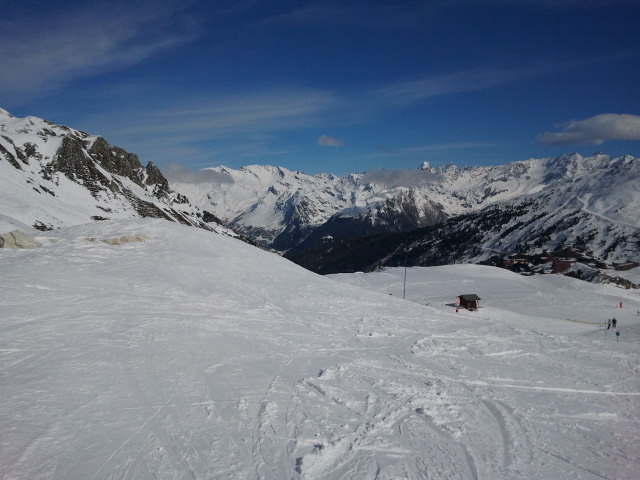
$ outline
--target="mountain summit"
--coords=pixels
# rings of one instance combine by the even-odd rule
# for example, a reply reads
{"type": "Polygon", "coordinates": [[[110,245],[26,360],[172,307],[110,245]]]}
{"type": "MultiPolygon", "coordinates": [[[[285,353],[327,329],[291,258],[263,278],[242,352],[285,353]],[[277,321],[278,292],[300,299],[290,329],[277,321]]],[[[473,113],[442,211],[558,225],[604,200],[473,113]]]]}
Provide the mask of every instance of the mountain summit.
{"type": "Polygon", "coordinates": [[[210,229],[215,225],[205,222],[207,216],[191,204],[185,196],[173,191],[156,165],[150,162],[143,168],[137,156],[118,147],[109,145],[105,139],[35,117],[18,118],[0,108],[0,178],[3,194],[0,200],[0,218],[7,224],[22,227],[26,225],[41,230],[46,230],[100,220],[140,217],[155,217],[210,229]]]}

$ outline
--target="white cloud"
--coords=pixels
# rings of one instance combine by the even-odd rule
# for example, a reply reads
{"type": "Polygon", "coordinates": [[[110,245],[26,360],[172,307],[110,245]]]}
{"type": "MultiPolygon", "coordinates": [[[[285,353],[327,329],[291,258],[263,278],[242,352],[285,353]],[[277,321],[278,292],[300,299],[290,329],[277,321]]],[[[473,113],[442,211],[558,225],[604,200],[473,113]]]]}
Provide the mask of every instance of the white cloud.
{"type": "Polygon", "coordinates": [[[590,144],[599,145],[607,141],[616,140],[640,140],[640,116],[628,114],[601,114],[579,121],[574,121],[561,125],[563,131],[559,132],[546,132],[538,137],[538,142],[550,145],[581,145],[590,144]]]}
{"type": "Polygon", "coordinates": [[[213,96],[201,93],[194,95],[192,91],[185,94],[176,93],[162,108],[135,108],[125,111],[110,112],[93,121],[100,126],[108,126],[114,116],[118,117],[118,130],[112,132],[120,136],[135,138],[142,136],[167,136],[183,139],[188,142],[208,139],[227,138],[237,136],[246,137],[253,134],[294,129],[319,124],[327,113],[336,108],[339,100],[330,93],[319,90],[307,90],[284,89],[278,90],[219,96],[213,96]]]}
{"type": "Polygon", "coordinates": [[[231,176],[214,171],[205,169],[206,170],[194,171],[183,166],[180,164],[174,163],[167,166],[162,169],[163,173],[170,182],[193,184],[231,184],[235,182],[231,176]]]}
{"type": "Polygon", "coordinates": [[[344,146],[343,142],[333,137],[326,135],[320,135],[320,136],[317,141],[317,144],[321,146],[332,147],[340,147],[344,146]]]}
{"type": "Polygon", "coordinates": [[[324,28],[328,26],[349,27],[357,27],[376,30],[386,30],[398,28],[406,29],[424,29],[432,17],[432,8],[425,5],[408,6],[392,4],[386,5],[374,5],[368,4],[360,6],[352,5],[320,4],[310,3],[281,14],[259,20],[253,24],[254,27],[263,28],[304,28],[311,27],[324,28]]]}
{"type": "Polygon", "coordinates": [[[74,79],[116,70],[136,64],[162,52],[190,42],[196,38],[199,30],[195,21],[182,11],[190,2],[167,1],[161,4],[143,1],[134,4],[120,2],[98,5],[92,4],[91,8],[66,10],[62,13],[27,19],[6,19],[0,22],[0,90],[16,93],[33,93],[57,88],[74,79]]]}
{"type": "MultiPolygon", "coordinates": [[[[174,90],[171,95],[167,95],[164,104],[150,106],[145,102],[139,101],[124,87],[122,97],[130,106],[89,115],[73,125],[86,131],[102,135],[110,142],[137,153],[142,159],[151,160],[160,165],[181,161],[197,162],[202,165],[226,163],[240,157],[261,158],[274,155],[274,148],[281,153],[283,145],[273,146],[273,133],[311,127],[317,128],[330,123],[331,116],[341,101],[328,92],[311,89],[292,89],[274,90],[242,94],[213,96],[205,92],[181,91],[174,90]]],[[[152,96],[156,95],[155,87],[149,85],[144,92],[152,96]]]]}
{"type": "Polygon", "coordinates": [[[369,183],[383,185],[391,188],[401,186],[409,187],[410,186],[418,186],[440,182],[441,178],[437,175],[427,171],[406,169],[376,169],[371,171],[365,172],[361,178],[361,182],[368,185],[369,183]]]}
{"type": "Polygon", "coordinates": [[[419,156],[423,154],[440,153],[462,150],[474,150],[484,148],[496,147],[499,144],[492,142],[457,142],[453,143],[432,144],[400,148],[393,148],[386,146],[379,147],[377,152],[366,156],[364,158],[410,156],[419,156]]]}
{"type": "Polygon", "coordinates": [[[370,92],[370,97],[374,99],[378,105],[382,105],[394,108],[407,106],[439,96],[484,90],[489,88],[514,82],[539,75],[543,75],[549,71],[549,66],[540,66],[534,65],[525,67],[509,69],[474,69],[461,71],[449,74],[427,76],[416,79],[397,82],[383,87],[370,92]]]}

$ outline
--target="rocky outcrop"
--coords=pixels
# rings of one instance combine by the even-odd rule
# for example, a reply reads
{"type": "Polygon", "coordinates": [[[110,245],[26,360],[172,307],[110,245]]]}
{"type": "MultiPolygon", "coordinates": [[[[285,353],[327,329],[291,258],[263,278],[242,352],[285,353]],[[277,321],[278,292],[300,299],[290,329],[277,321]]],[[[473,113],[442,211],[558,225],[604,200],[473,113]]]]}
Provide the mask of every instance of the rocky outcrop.
{"type": "Polygon", "coordinates": [[[42,247],[42,245],[29,235],[21,230],[14,230],[0,235],[0,247],[4,248],[21,249],[29,249],[42,247]]]}
{"type": "Polygon", "coordinates": [[[120,191],[118,184],[112,180],[108,179],[99,169],[95,161],[88,155],[85,144],[81,139],[71,136],[63,138],[62,143],[56,153],[52,162],[42,169],[46,179],[52,179],[53,175],[58,172],[63,174],[72,181],[83,184],[95,197],[98,193],[107,189],[114,191],[120,191]]]}
{"type": "MultiPolygon", "coordinates": [[[[144,183],[149,186],[154,186],[154,195],[159,198],[168,198],[171,191],[168,181],[163,175],[160,170],[153,162],[149,162],[145,168],[146,176],[146,180],[144,183]]],[[[176,203],[189,203],[185,196],[178,194],[176,199],[173,201],[176,203]]]]}

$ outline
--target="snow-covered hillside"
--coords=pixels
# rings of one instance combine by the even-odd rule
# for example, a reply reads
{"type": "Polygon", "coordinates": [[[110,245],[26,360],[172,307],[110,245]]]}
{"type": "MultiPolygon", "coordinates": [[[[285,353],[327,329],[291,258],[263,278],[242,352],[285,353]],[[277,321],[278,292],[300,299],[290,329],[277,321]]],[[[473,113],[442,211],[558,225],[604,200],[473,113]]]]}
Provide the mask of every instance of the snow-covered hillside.
{"type": "Polygon", "coordinates": [[[522,277],[501,269],[465,265],[408,271],[407,301],[401,300],[402,271],[394,270],[371,275],[323,277],[232,238],[160,220],[136,219],[101,222],[43,233],[37,237],[45,246],[32,250],[0,250],[0,270],[7,281],[0,291],[0,427],[0,479],[50,478],[115,479],[151,478],[326,479],[632,479],[637,477],[640,400],[638,360],[640,294],[562,277],[522,277]],[[481,311],[456,313],[449,304],[459,293],[477,293],[484,299],[481,311]],[[602,323],[615,315],[619,321],[620,341],[602,323]],[[623,310],[612,308],[622,300],[623,310]]]}
{"type": "Polygon", "coordinates": [[[426,162],[409,179],[405,174],[402,185],[394,181],[393,172],[382,171],[351,175],[341,178],[330,175],[311,176],[281,168],[265,166],[251,166],[237,170],[221,167],[204,170],[226,180],[215,183],[171,183],[172,187],[192,198],[199,207],[210,211],[234,228],[261,244],[292,255],[324,247],[331,248],[335,242],[381,233],[410,231],[417,228],[436,224],[448,218],[480,212],[490,207],[507,210],[513,205],[539,201],[539,210],[530,212],[532,217],[556,216],[549,224],[555,224],[579,211],[585,212],[585,220],[575,227],[577,237],[595,221],[605,230],[615,224],[635,231],[640,225],[640,160],[630,156],[613,158],[600,153],[587,158],[574,154],[555,158],[531,159],[500,166],[458,168],[454,166],[430,167],[426,162]]]}
{"type": "Polygon", "coordinates": [[[151,162],[143,168],[136,155],[110,145],[102,138],[34,117],[18,118],[0,108],[0,220],[4,225],[0,233],[16,228],[45,230],[84,223],[93,220],[119,219],[135,217],[157,217],[210,229],[218,228],[215,222],[209,224],[205,214],[189,203],[188,199],[172,191],[159,169],[151,162]]]}

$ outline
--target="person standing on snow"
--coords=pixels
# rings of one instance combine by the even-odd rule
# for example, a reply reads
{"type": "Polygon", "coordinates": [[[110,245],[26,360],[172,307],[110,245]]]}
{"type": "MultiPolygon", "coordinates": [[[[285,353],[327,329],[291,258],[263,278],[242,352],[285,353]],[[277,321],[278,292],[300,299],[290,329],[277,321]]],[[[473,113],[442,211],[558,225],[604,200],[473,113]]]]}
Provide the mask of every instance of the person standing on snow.
{"type": "Polygon", "coordinates": [[[612,320],[610,319],[608,319],[607,324],[607,330],[611,328],[612,324],[612,320]]]}
{"type": "Polygon", "coordinates": [[[611,321],[612,326],[614,329],[617,328],[617,321],[614,317],[611,321]]]}

